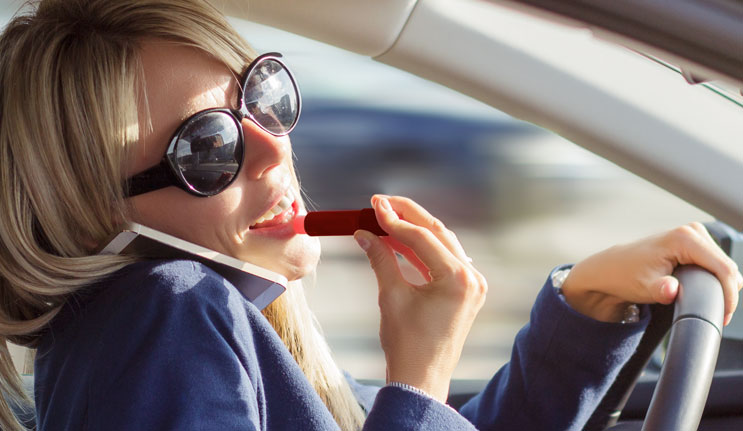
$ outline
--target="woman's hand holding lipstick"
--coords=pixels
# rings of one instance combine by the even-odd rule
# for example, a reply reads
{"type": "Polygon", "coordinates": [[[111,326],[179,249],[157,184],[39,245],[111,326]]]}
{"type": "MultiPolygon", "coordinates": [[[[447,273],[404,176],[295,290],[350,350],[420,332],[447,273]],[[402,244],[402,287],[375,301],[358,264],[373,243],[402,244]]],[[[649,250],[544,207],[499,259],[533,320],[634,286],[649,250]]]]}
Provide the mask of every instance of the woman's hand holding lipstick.
{"type": "Polygon", "coordinates": [[[487,281],[474,267],[454,234],[418,204],[407,198],[376,195],[371,199],[378,223],[389,236],[381,238],[367,231],[360,230],[355,233],[355,239],[366,252],[379,283],[379,304],[381,312],[380,340],[386,357],[388,381],[395,381],[415,386],[445,403],[448,394],[449,382],[474,319],[484,302],[487,290],[487,281]],[[412,284],[405,280],[399,268],[395,252],[399,253],[415,266],[427,282],[421,285],[412,284]]]}

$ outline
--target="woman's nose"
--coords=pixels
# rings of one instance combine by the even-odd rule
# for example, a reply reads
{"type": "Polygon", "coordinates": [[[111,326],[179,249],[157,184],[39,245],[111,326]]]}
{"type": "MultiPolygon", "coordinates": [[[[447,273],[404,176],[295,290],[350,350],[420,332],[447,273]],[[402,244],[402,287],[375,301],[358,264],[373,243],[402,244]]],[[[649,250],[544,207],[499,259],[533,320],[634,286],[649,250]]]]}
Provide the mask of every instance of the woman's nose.
{"type": "Polygon", "coordinates": [[[248,175],[250,179],[256,180],[262,177],[272,169],[280,165],[291,155],[290,142],[288,136],[280,137],[274,136],[261,128],[255,123],[246,117],[242,122],[244,138],[243,172],[248,175]]]}

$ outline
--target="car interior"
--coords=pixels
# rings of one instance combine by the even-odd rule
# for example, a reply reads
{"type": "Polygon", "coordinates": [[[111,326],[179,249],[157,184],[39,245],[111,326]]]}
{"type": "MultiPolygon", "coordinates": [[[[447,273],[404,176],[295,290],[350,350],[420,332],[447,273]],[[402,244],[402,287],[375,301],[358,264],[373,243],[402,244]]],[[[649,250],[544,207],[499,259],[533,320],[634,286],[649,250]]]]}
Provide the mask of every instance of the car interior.
{"type": "MultiPolygon", "coordinates": [[[[705,225],[723,250],[743,268],[743,39],[743,3],[735,0],[664,1],[490,0],[379,0],[372,2],[337,0],[213,0],[230,17],[274,27],[350,51],[456,90],[521,120],[543,127],[647,180],[712,215],[717,220],[705,225]]],[[[675,275],[681,279],[684,293],[674,306],[652,306],[653,318],[639,347],[585,427],[586,431],[617,430],[743,430],[743,327],[743,312],[739,311],[729,326],[722,328],[722,293],[716,278],[696,267],[679,267],[675,275]]],[[[477,393],[488,380],[453,380],[449,403],[456,408],[477,393]]],[[[20,418],[33,427],[33,410],[26,406],[16,406],[20,418]]],[[[24,384],[32,392],[33,376],[24,376],[24,384]]]]}

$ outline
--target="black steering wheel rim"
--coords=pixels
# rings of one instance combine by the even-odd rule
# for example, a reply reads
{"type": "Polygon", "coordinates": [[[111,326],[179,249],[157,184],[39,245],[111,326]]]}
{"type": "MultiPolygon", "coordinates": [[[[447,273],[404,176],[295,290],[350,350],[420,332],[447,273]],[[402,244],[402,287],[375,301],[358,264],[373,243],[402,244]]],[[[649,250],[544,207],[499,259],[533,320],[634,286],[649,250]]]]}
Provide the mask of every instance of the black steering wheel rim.
{"type": "MultiPolygon", "coordinates": [[[[724,307],[724,297],[721,285],[715,276],[702,268],[694,265],[685,265],[677,268],[674,274],[680,281],[680,290],[675,304],[668,347],[662,369],[641,431],[696,431],[699,425],[713,376],[719,350],[722,334],[724,307]]],[[[610,428],[611,431],[638,430],[638,424],[620,424],[610,428]]]]}

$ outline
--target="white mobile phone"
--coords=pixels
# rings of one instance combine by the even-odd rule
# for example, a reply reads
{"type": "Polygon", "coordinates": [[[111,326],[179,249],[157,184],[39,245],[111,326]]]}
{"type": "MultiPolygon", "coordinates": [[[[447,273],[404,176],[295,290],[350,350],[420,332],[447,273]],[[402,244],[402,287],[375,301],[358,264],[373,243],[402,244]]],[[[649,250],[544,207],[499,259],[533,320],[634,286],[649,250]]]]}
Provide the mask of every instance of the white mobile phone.
{"type": "Polygon", "coordinates": [[[251,302],[259,309],[265,308],[285,291],[288,281],[284,276],[264,268],[237,259],[200,246],[136,223],[129,223],[122,227],[120,232],[113,237],[97,254],[130,254],[148,258],[183,259],[196,260],[206,265],[232,283],[251,302]]]}

